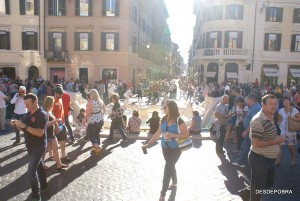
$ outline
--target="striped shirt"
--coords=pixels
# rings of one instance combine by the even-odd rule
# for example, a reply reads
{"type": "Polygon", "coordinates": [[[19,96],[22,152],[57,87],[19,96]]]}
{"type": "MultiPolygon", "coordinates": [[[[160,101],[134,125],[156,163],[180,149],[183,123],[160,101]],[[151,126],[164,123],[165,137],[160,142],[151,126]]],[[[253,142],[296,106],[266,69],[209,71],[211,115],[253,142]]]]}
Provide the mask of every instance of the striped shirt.
{"type": "MultiPolygon", "coordinates": [[[[249,136],[251,140],[256,139],[264,141],[268,141],[273,140],[278,136],[276,126],[273,120],[268,119],[265,115],[261,109],[252,119],[250,123],[250,131],[249,136]]],[[[252,143],[251,150],[256,153],[264,156],[268,158],[274,159],[276,158],[279,151],[280,144],[279,146],[278,144],[264,147],[254,147],[252,143]]]]}

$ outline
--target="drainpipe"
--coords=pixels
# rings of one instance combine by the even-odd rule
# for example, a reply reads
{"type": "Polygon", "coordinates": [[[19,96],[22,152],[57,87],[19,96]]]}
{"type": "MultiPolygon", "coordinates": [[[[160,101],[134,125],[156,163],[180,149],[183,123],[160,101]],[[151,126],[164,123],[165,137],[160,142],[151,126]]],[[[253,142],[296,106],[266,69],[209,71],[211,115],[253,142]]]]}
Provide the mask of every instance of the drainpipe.
{"type": "Polygon", "coordinates": [[[44,19],[44,58],[46,58],[46,54],[45,50],[46,46],[46,2],[48,1],[44,1],[44,16],[43,21],[44,19]]]}
{"type": "Polygon", "coordinates": [[[38,44],[39,48],[38,46],[39,54],[40,56],[41,54],[41,12],[40,5],[40,1],[38,1],[39,17],[38,16],[39,21],[38,19],[39,31],[39,46],[38,44]]]}
{"type": "Polygon", "coordinates": [[[255,12],[254,27],[253,42],[252,58],[252,65],[251,63],[252,71],[252,80],[253,78],[253,73],[254,65],[255,49],[256,37],[256,33],[257,17],[257,0],[255,2],[255,12]]]}

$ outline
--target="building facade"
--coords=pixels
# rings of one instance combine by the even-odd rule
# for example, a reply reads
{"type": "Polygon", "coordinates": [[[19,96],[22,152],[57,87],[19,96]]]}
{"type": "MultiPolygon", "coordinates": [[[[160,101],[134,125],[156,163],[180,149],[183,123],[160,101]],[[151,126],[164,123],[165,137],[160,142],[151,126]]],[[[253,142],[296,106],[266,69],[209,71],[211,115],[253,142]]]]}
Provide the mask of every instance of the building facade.
{"type": "Polygon", "coordinates": [[[140,0],[51,0],[44,1],[32,0],[22,0],[16,1],[0,0],[0,71],[12,79],[19,75],[21,79],[33,79],[41,75],[43,78],[57,82],[64,80],[77,79],[87,82],[112,79],[119,80],[158,79],[164,77],[167,73],[168,65],[166,57],[170,50],[171,38],[167,23],[168,13],[163,0],[146,1],[140,0]],[[165,54],[156,54],[163,51],[165,54]]]}
{"type": "Polygon", "coordinates": [[[300,84],[300,2],[296,0],[288,0],[284,1],[278,0],[233,0],[223,1],[215,0],[211,1],[199,0],[195,0],[194,9],[194,13],[196,16],[196,24],[194,30],[194,36],[192,52],[192,65],[195,71],[200,72],[199,76],[203,83],[236,81],[241,83],[248,82],[252,82],[256,79],[263,83],[281,84],[279,83],[289,84],[293,82],[300,84]]]}

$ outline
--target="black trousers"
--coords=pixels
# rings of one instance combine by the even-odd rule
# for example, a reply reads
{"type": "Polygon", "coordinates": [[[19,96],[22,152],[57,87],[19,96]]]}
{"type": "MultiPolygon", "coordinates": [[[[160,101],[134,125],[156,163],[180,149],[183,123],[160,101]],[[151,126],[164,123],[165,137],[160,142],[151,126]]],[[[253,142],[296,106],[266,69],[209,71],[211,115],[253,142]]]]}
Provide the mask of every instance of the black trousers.
{"type": "Polygon", "coordinates": [[[243,141],[242,133],[243,133],[245,129],[242,122],[241,121],[238,125],[236,132],[237,130],[237,150],[240,151],[241,149],[241,145],[243,141]]]}
{"type": "Polygon", "coordinates": [[[225,125],[221,125],[220,128],[220,134],[221,135],[217,136],[216,145],[216,152],[222,152],[223,150],[223,145],[225,137],[226,131],[225,125]]]}
{"type": "Polygon", "coordinates": [[[178,148],[174,149],[162,148],[163,155],[165,159],[166,162],[164,170],[163,183],[161,194],[161,196],[165,196],[169,186],[171,178],[172,178],[172,182],[177,184],[177,177],[176,170],[175,166],[177,162],[181,155],[181,150],[178,148]]]}

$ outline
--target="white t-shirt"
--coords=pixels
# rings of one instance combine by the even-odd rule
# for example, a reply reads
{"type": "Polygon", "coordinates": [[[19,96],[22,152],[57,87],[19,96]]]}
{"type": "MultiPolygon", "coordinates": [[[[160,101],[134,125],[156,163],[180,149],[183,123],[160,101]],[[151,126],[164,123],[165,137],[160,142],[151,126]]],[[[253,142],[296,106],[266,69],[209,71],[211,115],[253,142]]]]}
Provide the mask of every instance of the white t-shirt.
{"type": "Polygon", "coordinates": [[[295,108],[293,107],[291,112],[287,113],[285,113],[284,108],[281,108],[278,113],[279,113],[280,116],[281,114],[282,120],[283,121],[281,121],[279,126],[281,131],[281,135],[295,135],[296,133],[297,132],[292,132],[288,131],[288,124],[287,119],[290,114],[293,117],[295,117],[296,114],[300,112],[295,108]]]}
{"type": "Polygon", "coordinates": [[[0,92],[0,108],[5,108],[6,106],[6,104],[4,98],[6,97],[4,93],[1,91],[0,92]]]}

